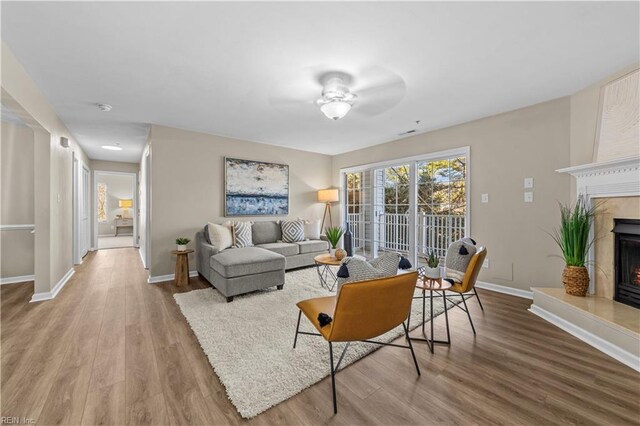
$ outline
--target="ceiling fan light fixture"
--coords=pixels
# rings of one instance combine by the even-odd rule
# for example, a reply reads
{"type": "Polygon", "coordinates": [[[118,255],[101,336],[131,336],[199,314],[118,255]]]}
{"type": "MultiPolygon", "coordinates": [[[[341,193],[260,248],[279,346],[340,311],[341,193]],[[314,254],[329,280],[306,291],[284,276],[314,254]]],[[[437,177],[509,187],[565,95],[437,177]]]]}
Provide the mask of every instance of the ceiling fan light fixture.
{"type": "Polygon", "coordinates": [[[331,102],[325,103],[320,106],[320,110],[323,112],[326,117],[335,120],[342,118],[349,112],[351,108],[351,104],[340,100],[336,100],[331,102]]]}

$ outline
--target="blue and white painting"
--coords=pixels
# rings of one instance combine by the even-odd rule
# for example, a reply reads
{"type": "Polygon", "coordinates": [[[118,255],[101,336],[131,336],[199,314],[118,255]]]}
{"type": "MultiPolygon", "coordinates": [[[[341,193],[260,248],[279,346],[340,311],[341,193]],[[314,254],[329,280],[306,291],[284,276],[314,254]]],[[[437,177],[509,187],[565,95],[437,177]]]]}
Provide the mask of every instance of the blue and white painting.
{"type": "Polygon", "coordinates": [[[225,216],[284,215],[289,215],[289,165],[229,158],[225,158],[225,178],[226,182],[225,195],[225,216]]]}

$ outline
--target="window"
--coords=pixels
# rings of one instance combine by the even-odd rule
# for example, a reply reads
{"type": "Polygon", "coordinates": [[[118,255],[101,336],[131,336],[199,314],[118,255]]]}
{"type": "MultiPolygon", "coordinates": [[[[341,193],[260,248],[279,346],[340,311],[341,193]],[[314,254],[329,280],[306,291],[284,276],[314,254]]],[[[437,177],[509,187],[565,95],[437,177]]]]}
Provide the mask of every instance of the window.
{"type": "Polygon", "coordinates": [[[450,243],[465,236],[469,225],[467,200],[468,182],[468,147],[441,153],[430,154],[378,165],[363,166],[353,170],[343,170],[343,187],[344,191],[343,218],[351,224],[357,253],[369,257],[376,257],[380,251],[393,251],[400,252],[412,259],[412,263],[419,265],[426,263],[423,256],[432,251],[443,258],[450,243]]]}
{"type": "Polygon", "coordinates": [[[107,199],[106,195],[107,191],[107,185],[104,183],[97,183],[97,202],[98,222],[107,222],[107,199]]]}

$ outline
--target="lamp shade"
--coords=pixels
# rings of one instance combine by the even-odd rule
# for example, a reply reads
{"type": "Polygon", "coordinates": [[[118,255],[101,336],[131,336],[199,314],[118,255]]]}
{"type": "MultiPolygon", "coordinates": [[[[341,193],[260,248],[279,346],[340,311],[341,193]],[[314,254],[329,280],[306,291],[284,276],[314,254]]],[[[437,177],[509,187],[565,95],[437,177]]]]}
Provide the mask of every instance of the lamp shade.
{"type": "Polygon", "coordinates": [[[351,107],[349,103],[342,101],[333,101],[328,103],[324,104],[320,107],[321,111],[325,114],[326,117],[335,120],[337,120],[343,117],[350,111],[351,107]]]}
{"type": "Polygon", "coordinates": [[[131,208],[133,207],[133,203],[132,199],[120,199],[119,202],[119,208],[131,208]]]}
{"type": "Polygon", "coordinates": [[[339,201],[339,190],[337,189],[325,189],[323,190],[319,190],[318,193],[318,201],[326,203],[337,202],[339,201]]]}

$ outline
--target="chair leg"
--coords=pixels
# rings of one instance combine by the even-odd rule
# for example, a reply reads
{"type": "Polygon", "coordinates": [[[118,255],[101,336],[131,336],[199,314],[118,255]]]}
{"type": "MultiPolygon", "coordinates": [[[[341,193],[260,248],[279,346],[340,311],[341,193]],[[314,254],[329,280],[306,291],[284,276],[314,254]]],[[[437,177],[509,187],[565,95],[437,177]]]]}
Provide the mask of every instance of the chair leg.
{"type": "Polygon", "coordinates": [[[295,350],[296,346],[297,340],[299,328],[301,317],[301,310],[299,311],[299,315],[298,317],[296,330],[293,347],[295,350]]]}
{"type": "Polygon", "coordinates": [[[337,414],[337,403],[336,396],[335,377],[335,373],[333,361],[333,349],[332,344],[330,341],[329,343],[330,358],[331,370],[332,390],[333,400],[333,404],[334,414],[337,414]]]}
{"type": "Polygon", "coordinates": [[[464,304],[467,315],[473,331],[473,334],[476,335],[476,331],[470,314],[469,309],[466,303],[466,301],[464,296],[463,294],[462,300],[464,304]]]}
{"type": "Polygon", "coordinates": [[[480,307],[482,311],[484,311],[483,306],[480,299],[476,289],[474,286],[473,290],[476,297],[478,301],[480,307]]]}
{"type": "Polygon", "coordinates": [[[408,329],[404,322],[402,322],[405,334],[405,337],[408,343],[413,359],[417,372],[418,376],[422,375],[421,374],[414,351],[411,340],[409,337],[408,333],[408,329]]]}

